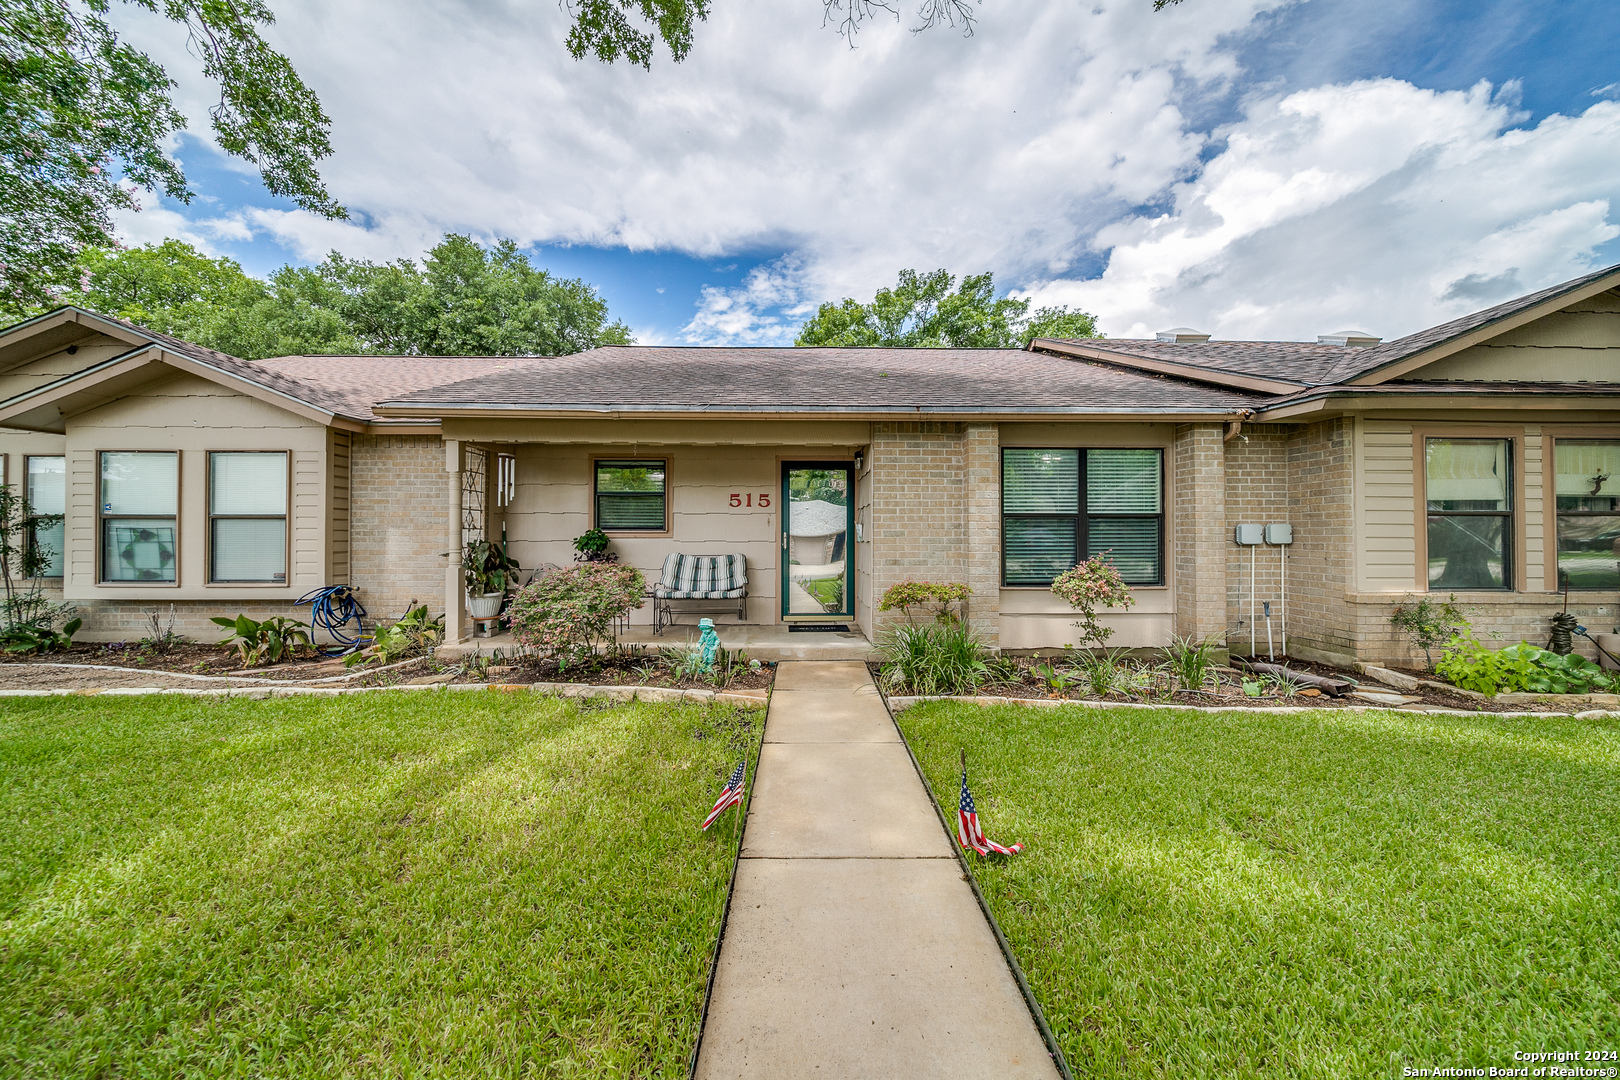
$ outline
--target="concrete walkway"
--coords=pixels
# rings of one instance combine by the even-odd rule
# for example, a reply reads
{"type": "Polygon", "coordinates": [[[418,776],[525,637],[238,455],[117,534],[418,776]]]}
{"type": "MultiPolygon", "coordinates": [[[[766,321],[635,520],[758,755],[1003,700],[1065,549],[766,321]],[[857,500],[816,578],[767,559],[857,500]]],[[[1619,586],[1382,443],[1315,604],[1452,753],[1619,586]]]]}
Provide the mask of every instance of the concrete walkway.
{"type": "Polygon", "coordinates": [[[738,873],[696,1072],[698,1078],[1006,1078],[1058,1076],[1050,1056],[863,662],[784,662],[778,667],[738,873]]]}

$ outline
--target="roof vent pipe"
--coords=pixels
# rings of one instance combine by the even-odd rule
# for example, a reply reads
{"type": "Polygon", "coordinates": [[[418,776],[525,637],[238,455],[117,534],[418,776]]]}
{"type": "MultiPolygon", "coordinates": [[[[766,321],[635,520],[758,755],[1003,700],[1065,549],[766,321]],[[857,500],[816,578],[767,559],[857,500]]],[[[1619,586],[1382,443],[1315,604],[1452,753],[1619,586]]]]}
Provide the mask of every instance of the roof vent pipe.
{"type": "Polygon", "coordinates": [[[1318,336],[1318,344],[1345,347],[1365,347],[1377,345],[1381,342],[1381,338],[1360,331],[1350,330],[1346,330],[1318,336]]]}
{"type": "Polygon", "coordinates": [[[1161,342],[1182,343],[1207,343],[1212,335],[1187,327],[1178,327],[1156,333],[1156,339],[1161,342]]]}

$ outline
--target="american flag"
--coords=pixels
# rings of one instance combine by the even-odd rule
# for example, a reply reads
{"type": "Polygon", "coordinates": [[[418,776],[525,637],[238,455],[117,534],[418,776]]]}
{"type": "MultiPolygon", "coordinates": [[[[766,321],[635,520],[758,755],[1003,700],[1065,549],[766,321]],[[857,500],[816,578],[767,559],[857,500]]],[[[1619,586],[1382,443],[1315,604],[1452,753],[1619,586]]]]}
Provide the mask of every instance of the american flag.
{"type": "Polygon", "coordinates": [[[972,849],[982,856],[994,853],[1009,855],[1022,851],[1022,845],[1018,843],[1006,847],[988,839],[981,826],[974,801],[968,787],[966,770],[963,770],[959,806],[958,839],[964,850],[972,849]]]}
{"type": "Polygon", "coordinates": [[[727,807],[734,805],[741,805],[745,791],[744,778],[746,761],[740,762],[729,778],[724,789],[716,800],[708,816],[703,823],[701,828],[706,831],[727,807]]]}

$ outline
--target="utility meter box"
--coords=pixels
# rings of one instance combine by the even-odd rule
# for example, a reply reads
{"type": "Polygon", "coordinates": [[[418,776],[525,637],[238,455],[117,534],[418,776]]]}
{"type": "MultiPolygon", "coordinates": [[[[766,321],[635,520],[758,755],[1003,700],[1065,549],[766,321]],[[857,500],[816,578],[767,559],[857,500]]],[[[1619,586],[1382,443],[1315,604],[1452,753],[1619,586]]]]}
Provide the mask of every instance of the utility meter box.
{"type": "Polygon", "coordinates": [[[1293,539],[1291,523],[1269,523],[1264,526],[1264,539],[1267,544],[1276,545],[1287,545],[1292,543],[1293,539]]]}
{"type": "Polygon", "coordinates": [[[1240,545],[1247,546],[1261,545],[1264,539],[1264,527],[1258,523],[1245,523],[1235,526],[1235,542],[1240,545]]]}

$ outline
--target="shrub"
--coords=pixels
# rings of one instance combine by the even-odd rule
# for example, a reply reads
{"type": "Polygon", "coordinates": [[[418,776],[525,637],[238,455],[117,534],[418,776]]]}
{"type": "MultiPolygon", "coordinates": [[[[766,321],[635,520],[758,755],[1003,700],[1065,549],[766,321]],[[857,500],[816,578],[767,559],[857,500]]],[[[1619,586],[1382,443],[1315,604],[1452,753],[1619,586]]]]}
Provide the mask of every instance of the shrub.
{"type": "Polygon", "coordinates": [[[1208,681],[1210,672],[1214,665],[1214,654],[1220,646],[1213,638],[1208,637],[1195,641],[1190,635],[1185,637],[1172,636],[1172,644],[1165,650],[1180,689],[1192,691],[1201,690],[1208,681]]]}
{"type": "Polygon", "coordinates": [[[883,635],[876,646],[883,659],[878,680],[886,691],[933,695],[953,695],[970,693],[990,678],[990,651],[967,625],[959,622],[948,622],[940,624],[904,625],[883,635]]]}
{"type": "Polygon", "coordinates": [[[942,623],[956,621],[956,617],[949,609],[949,604],[965,602],[971,597],[971,588],[964,583],[946,582],[921,582],[909,580],[889,587],[880,599],[879,611],[900,610],[910,620],[912,607],[931,608],[935,621],[942,623]]]}
{"type": "Polygon", "coordinates": [[[618,563],[618,554],[607,551],[612,539],[600,528],[592,528],[574,540],[573,546],[576,550],[575,563],[618,563]]]}
{"type": "Polygon", "coordinates": [[[1102,649],[1095,652],[1081,652],[1079,662],[1085,673],[1090,692],[1096,696],[1103,697],[1120,687],[1125,675],[1121,661],[1127,650],[1123,649],[1113,650],[1102,649]]]}
{"type": "Polygon", "coordinates": [[[44,653],[59,650],[65,650],[71,647],[73,636],[82,625],[82,619],[73,618],[58,631],[47,624],[42,626],[28,623],[18,623],[0,630],[0,648],[9,653],[44,653]]]}
{"type": "Polygon", "coordinates": [[[1427,668],[1434,669],[1432,650],[1444,645],[1461,632],[1469,629],[1470,624],[1462,607],[1456,601],[1455,594],[1450,594],[1445,602],[1438,602],[1426,596],[1415,600],[1410,597],[1395,609],[1390,618],[1391,625],[1409,640],[1413,646],[1423,651],[1427,668]]]}
{"type": "Polygon", "coordinates": [[[1456,686],[1493,696],[1505,692],[1560,693],[1620,692],[1620,679],[1578,654],[1560,655],[1524,642],[1495,651],[1486,648],[1467,630],[1453,637],[1446,645],[1435,672],[1456,686]]]}
{"type": "Polygon", "coordinates": [[[745,651],[717,648],[712,667],[705,668],[702,644],[668,646],[659,651],[658,660],[676,680],[706,682],[723,690],[742,675],[762,669],[760,661],[749,658],[745,651]]]}
{"type": "Polygon", "coordinates": [[[253,667],[267,661],[273,664],[291,656],[297,647],[310,645],[309,633],[301,624],[283,617],[272,617],[262,621],[256,621],[241,613],[234,618],[213,617],[211,621],[233,632],[218,643],[221,648],[235,648],[243,667],[253,667]]]}
{"type": "Polygon", "coordinates": [[[29,542],[30,533],[37,535],[41,529],[61,522],[62,515],[37,514],[27,499],[12,486],[0,485],[0,581],[3,585],[4,598],[0,605],[0,645],[6,652],[46,652],[70,647],[73,635],[83,623],[80,619],[71,619],[58,631],[52,629],[58,621],[69,619],[73,612],[72,606],[53,602],[45,592],[41,577],[48,567],[53,552],[38,544],[29,542]]]}
{"type": "Polygon", "coordinates": [[[599,648],[615,643],[614,623],[643,605],[646,582],[638,569],[607,562],[583,562],[547,575],[520,590],[509,609],[513,636],[520,643],[558,660],[559,668],[594,655],[599,648]]]}
{"type": "Polygon", "coordinates": [[[1075,624],[1082,632],[1079,644],[1082,649],[1094,643],[1103,647],[1114,630],[1097,622],[1097,609],[1110,607],[1128,609],[1136,604],[1135,598],[1123,581],[1116,567],[1099,553],[1060,575],[1051,585],[1051,591],[1073,607],[1080,615],[1080,621],[1075,624]]]}

